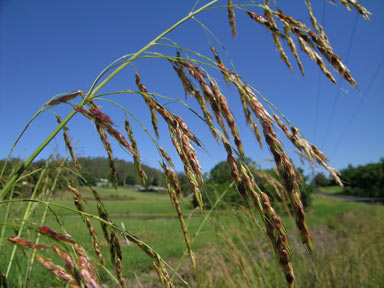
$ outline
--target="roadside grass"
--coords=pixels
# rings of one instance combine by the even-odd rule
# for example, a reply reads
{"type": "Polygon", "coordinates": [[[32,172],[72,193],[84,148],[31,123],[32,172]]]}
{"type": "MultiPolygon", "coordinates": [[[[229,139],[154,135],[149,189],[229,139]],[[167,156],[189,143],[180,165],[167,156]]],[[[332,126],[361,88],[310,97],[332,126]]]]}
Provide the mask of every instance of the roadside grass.
{"type": "Polygon", "coordinates": [[[317,188],[317,191],[324,194],[334,195],[337,194],[341,194],[343,193],[343,189],[339,186],[336,185],[336,186],[321,187],[317,188]]]}
{"type": "MultiPolygon", "coordinates": [[[[314,194],[312,204],[307,212],[309,225],[313,235],[316,253],[313,259],[320,278],[331,286],[317,284],[312,287],[343,287],[335,280],[343,275],[344,261],[353,261],[348,269],[359,275],[364,272],[366,276],[379,281],[380,277],[371,273],[377,273],[377,268],[384,267],[383,227],[378,224],[384,216],[384,208],[380,206],[372,206],[344,201],[314,194]],[[378,254],[383,256],[380,261],[378,254]]],[[[211,268],[205,266],[222,253],[226,243],[221,239],[225,230],[239,248],[236,253],[246,252],[243,258],[251,257],[250,250],[256,259],[262,256],[268,260],[260,264],[254,272],[259,278],[252,281],[264,281],[259,283],[261,287],[284,287],[285,281],[266,238],[252,222],[241,224],[231,211],[219,211],[214,213],[195,240],[194,236],[204,216],[201,212],[194,210],[187,199],[183,199],[182,204],[184,214],[193,243],[192,246],[200,262],[196,271],[191,268],[188,257],[184,261],[182,274],[199,287],[233,287],[224,285],[225,279],[219,279],[225,274],[212,271],[212,275],[205,275],[211,268]],[[258,244],[248,249],[244,243],[251,243],[246,234],[247,227],[258,244]],[[210,285],[197,275],[199,271],[207,277],[216,277],[210,285]]],[[[115,223],[137,236],[152,247],[174,268],[184,252],[185,248],[182,230],[167,194],[147,192],[137,192],[123,187],[118,190],[99,188],[97,192],[105,199],[104,203],[115,223]]],[[[97,262],[88,230],[78,214],[59,208],[53,208],[48,213],[44,224],[57,231],[62,231],[62,227],[89,251],[90,256],[97,262]]],[[[120,243],[122,247],[124,257],[123,262],[124,277],[135,287],[135,275],[147,283],[157,283],[157,276],[152,271],[152,261],[136,246],[121,239],[120,243]]],[[[295,270],[298,277],[298,287],[306,287],[315,280],[310,257],[303,249],[290,219],[283,217],[291,236],[295,254],[294,258],[295,270]]],[[[31,287],[45,287],[58,285],[39,263],[33,265],[31,287]]],[[[17,264],[13,267],[9,278],[11,287],[20,287],[19,276],[25,273],[20,267],[27,267],[23,263],[31,251],[19,248],[16,254],[17,264]]],[[[27,222],[28,229],[21,235],[30,241],[34,241],[36,236],[36,226],[41,225],[38,220],[46,207],[42,205],[36,205],[36,209],[27,222]]],[[[5,239],[10,236],[14,236],[18,226],[9,225],[1,244],[2,248],[1,267],[5,267],[13,245],[5,239]]],[[[103,253],[107,259],[109,247],[103,238],[99,223],[92,221],[100,240],[103,253]]],[[[64,195],[57,195],[54,202],[75,208],[69,192],[64,195]]],[[[89,192],[83,191],[87,199],[86,211],[96,214],[96,206],[89,192]]],[[[13,205],[18,216],[14,223],[19,223],[27,203],[13,205]]],[[[40,243],[47,244],[53,241],[45,237],[40,237],[40,243]]],[[[62,263],[52,252],[47,254],[58,263],[62,263]]],[[[108,279],[106,272],[101,274],[102,280],[108,279]]],[[[221,265],[227,265],[228,259],[224,257],[221,265]]],[[[234,283],[238,283],[243,279],[234,277],[234,283]]],[[[361,284],[368,279],[355,279],[361,284]]],[[[234,268],[228,263],[229,271],[234,268]]],[[[217,268],[218,263],[210,263],[217,268]]],[[[229,255],[235,252],[230,248],[229,255]]],[[[240,271],[234,269],[234,275],[240,271]]],[[[109,267],[110,260],[106,259],[109,267]]]]}
{"type": "Polygon", "coordinates": [[[315,194],[311,197],[313,197],[313,202],[309,209],[307,213],[309,217],[310,224],[313,225],[323,224],[331,220],[336,216],[349,211],[354,210],[363,210],[373,208],[365,204],[360,203],[356,203],[342,200],[328,197],[321,195],[315,194]]]}

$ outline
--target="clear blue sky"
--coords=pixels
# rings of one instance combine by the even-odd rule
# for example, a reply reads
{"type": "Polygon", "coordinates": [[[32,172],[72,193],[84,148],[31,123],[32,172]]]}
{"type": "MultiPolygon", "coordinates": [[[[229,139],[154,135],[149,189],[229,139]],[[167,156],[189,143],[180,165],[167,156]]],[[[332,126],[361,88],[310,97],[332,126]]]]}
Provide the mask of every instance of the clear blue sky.
{"type": "MultiPolygon", "coordinates": [[[[300,129],[310,142],[314,143],[331,158],[331,165],[339,169],[351,164],[355,165],[378,161],[384,154],[384,97],[384,65],[382,65],[384,53],[384,1],[363,1],[373,14],[371,22],[366,21],[354,11],[349,12],[341,5],[336,6],[327,1],[313,1],[315,13],[323,24],[336,53],[342,57],[358,83],[363,96],[335,73],[337,85],[333,85],[320,73],[318,68],[302,53],[302,59],[306,75],[301,76],[293,57],[289,56],[295,72],[290,72],[280,60],[270,35],[265,33],[265,29],[251,20],[241,11],[237,11],[238,38],[232,39],[226,15],[226,9],[208,11],[196,17],[211,28],[227,49],[239,73],[273,103],[300,129]]],[[[87,91],[95,78],[102,69],[114,60],[126,54],[135,52],[168,27],[187,14],[195,1],[36,1],[8,0],[0,2],[0,122],[1,131],[0,158],[5,158],[13,142],[24,126],[43,103],[54,95],[79,89],[87,91]]],[[[184,99],[182,87],[166,60],[138,60],[135,65],[149,91],[175,98],[184,99]]],[[[204,143],[206,150],[198,150],[204,171],[208,171],[218,162],[226,158],[223,148],[215,143],[209,132],[193,114],[185,110],[180,104],[168,103],[167,108],[182,115],[190,127],[204,143]]],[[[76,153],[81,156],[106,156],[93,126],[77,114],[69,124],[69,133],[74,140],[76,153]]],[[[54,115],[47,111],[34,122],[15,150],[13,156],[27,158],[56,125],[54,115]]],[[[241,137],[245,143],[246,154],[258,162],[270,157],[267,148],[261,151],[246,127],[236,89],[232,88],[223,90],[239,123],[241,137]]],[[[190,21],[167,36],[180,45],[211,56],[205,34],[196,22],[190,21]]],[[[143,121],[144,125],[152,131],[149,119],[149,113],[140,96],[131,94],[108,98],[122,104],[143,121]]],[[[157,167],[158,155],[146,134],[135,123],[135,133],[144,163],[157,167]]],[[[101,91],[108,92],[129,89],[135,90],[133,69],[129,67],[101,91]]],[[[303,0],[293,1],[278,1],[282,10],[309,24],[309,20],[303,0]]],[[[61,135],[44,150],[40,157],[46,157],[57,149],[64,155],[65,149],[61,135]]],[[[121,111],[104,102],[102,110],[113,118],[119,126],[123,127],[121,111]]],[[[166,133],[159,142],[177,159],[166,133]]],[[[130,156],[114,144],[115,157],[131,160],[130,156]]],[[[53,109],[63,117],[71,110],[68,104],[53,109]]],[[[293,146],[284,140],[286,150],[296,159],[293,146]]],[[[174,55],[176,50],[153,48],[166,54],[174,55]]],[[[222,49],[216,46],[225,63],[229,66],[222,49]]],[[[193,100],[189,99],[189,104],[200,112],[193,100]]],[[[161,131],[166,132],[164,123],[159,119],[161,131]]],[[[180,162],[176,168],[181,170],[180,162]]],[[[208,1],[201,1],[200,6],[208,1]]]]}

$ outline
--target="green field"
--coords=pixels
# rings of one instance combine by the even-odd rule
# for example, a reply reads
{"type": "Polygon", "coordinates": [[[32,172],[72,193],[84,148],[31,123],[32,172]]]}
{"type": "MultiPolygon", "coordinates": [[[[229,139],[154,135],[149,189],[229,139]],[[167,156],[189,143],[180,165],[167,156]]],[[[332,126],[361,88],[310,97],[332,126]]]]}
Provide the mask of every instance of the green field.
{"type": "Polygon", "coordinates": [[[329,186],[325,187],[321,187],[317,188],[317,192],[321,192],[320,193],[332,195],[336,194],[340,194],[344,191],[343,190],[340,186],[329,186]]]}
{"type": "MultiPolygon", "coordinates": [[[[380,206],[370,206],[337,200],[314,194],[311,208],[307,211],[308,221],[311,229],[316,251],[313,261],[319,279],[315,281],[310,257],[304,250],[290,219],[284,216],[283,220],[290,231],[291,244],[296,252],[293,259],[299,287],[308,287],[314,280],[317,284],[312,287],[363,287],[358,284],[368,284],[364,287],[380,287],[384,280],[378,269],[384,269],[384,227],[380,224],[384,214],[384,208],[380,206]],[[357,284],[349,286],[342,286],[345,275],[344,268],[348,270],[348,274],[357,284]]],[[[198,263],[194,272],[187,256],[179,272],[196,287],[232,287],[231,281],[244,288],[252,282],[264,283],[268,287],[278,287],[284,284],[283,276],[265,237],[251,221],[241,223],[231,211],[216,211],[210,215],[197,238],[195,234],[207,212],[202,213],[193,209],[188,200],[184,199],[182,206],[192,240],[198,263]],[[234,252],[238,258],[250,267],[248,273],[253,277],[244,278],[245,271],[234,268],[227,256],[234,252]],[[217,269],[209,272],[217,263],[221,263],[219,276],[217,269]],[[233,279],[229,280],[225,273],[226,268],[234,270],[229,273],[233,279]],[[253,259],[265,259],[257,262],[253,259]],[[252,238],[257,243],[251,243],[252,238]]],[[[161,255],[172,267],[176,266],[185,249],[183,234],[168,195],[148,192],[137,192],[127,189],[98,189],[111,216],[118,226],[124,225],[126,230],[137,236],[161,255]]],[[[151,283],[157,282],[157,275],[153,272],[152,263],[149,257],[133,244],[121,239],[120,243],[123,251],[123,267],[124,275],[131,286],[158,287],[151,283]]],[[[79,215],[69,210],[53,207],[47,214],[44,224],[60,232],[62,227],[89,251],[91,257],[96,258],[87,228],[79,215]]],[[[21,287],[20,276],[26,272],[23,262],[31,249],[17,249],[15,264],[12,268],[9,279],[12,287],[21,287]]],[[[39,263],[33,265],[30,287],[60,286],[39,263]]],[[[3,238],[2,245],[0,266],[4,271],[13,245],[3,238]]],[[[43,223],[34,223],[34,219],[29,217],[23,237],[34,242],[36,226],[43,223]]],[[[70,207],[75,208],[69,193],[55,196],[54,202],[70,207]]],[[[103,253],[107,260],[109,247],[103,237],[97,221],[93,221],[101,243],[103,253]]],[[[96,206],[90,193],[82,191],[88,200],[86,211],[97,215],[96,206]]],[[[27,203],[12,205],[13,212],[20,218],[16,217],[14,223],[20,223],[20,219],[27,203]]],[[[37,203],[33,216],[39,219],[46,206],[37,203]]],[[[5,230],[5,237],[14,236],[17,229],[16,225],[5,230]]],[[[46,244],[53,241],[42,236],[40,242],[46,244]]],[[[60,263],[53,253],[46,252],[49,257],[60,263]]],[[[101,272],[102,281],[108,279],[107,272],[101,272]]]]}

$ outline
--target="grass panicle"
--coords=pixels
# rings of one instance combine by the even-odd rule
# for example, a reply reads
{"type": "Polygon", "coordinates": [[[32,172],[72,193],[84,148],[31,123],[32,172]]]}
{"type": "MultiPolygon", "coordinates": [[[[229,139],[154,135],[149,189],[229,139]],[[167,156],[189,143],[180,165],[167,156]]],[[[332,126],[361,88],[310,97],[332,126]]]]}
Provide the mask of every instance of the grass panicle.
{"type": "MultiPolygon", "coordinates": [[[[69,129],[68,127],[64,125],[63,128],[63,135],[65,144],[70,154],[72,160],[76,167],[80,170],[81,170],[81,167],[74,153],[73,149],[69,136],[67,132],[69,129]]],[[[62,121],[60,116],[58,115],[56,115],[57,122],[60,124],[62,121]]]]}
{"type": "Polygon", "coordinates": [[[79,90],[76,91],[68,94],[67,94],[57,98],[50,101],[45,105],[49,106],[53,106],[58,104],[67,102],[75,98],[79,95],[83,96],[83,98],[86,94],[83,91],[79,90]]]}
{"type": "Polygon", "coordinates": [[[268,195],[260,191],[255,182],[251,180],[250,174],[244,166],[241,166],[241,172],[244,186],[249,196],[252,200],[256,209],[262,218],[269,240],[279,260],[280,266],[285,276],[288,287],[293,287],[295,278],[290,258],[290,248],[288,242],[288,237],[284,226],[280,218],[272,207],[268,195]],[[257,188],[258,192],[254,189],[257,188]]]}
{"type": "Polygon", "coordinates": [[[185,242],[193,267],[196,268],[196,264],[194,252],[192,250],[191,246],[191,242],[186,223],[185,222],[183,214],[179,200],[181,191],[175,172],[167,167],[164,162],[160,162],[160,164],[163,169],[166,180],[166,184],[167,186],[169,195],[171,199],[172,204],[176,211],[184,237],[185,242]]]}
{"type": "Polygon", "coordinates": [[[313,159],[319,164],[323,166],[330,174],[338,184],[341,187],[343,187],[343,184],[340,178],[340,173],[334,168],[330,167],[327,163],[329,161],[327,157],[314,145],[309,143],[306,139],[300,136],[299,130],[295,127],[291,125],[291,132],[289,129],[280,119],[275,113],[274,118],[276,122],[287,137],[299,150],[306,154],[309,160],[313,159]]]}
{"type": "Polygon", "coordinates": [[[356,0],[339,0],[346,8],[348,11],[352,11],[351,6],[355,8],[366,20],[370,20],[369,16],[373,14],[370,12],[362,5],[356,0]]]}
{"type": "Polygon", "coordinates": [[[236,38],[237,35],[236,22],[234,8],[232,4],[232,0],[228,0],[227,6],[228,4],[228,11],[227,9],[228,14],[228,18],[231,29],[232,34],[233,38],[236,38]]]}
{"type": "Polygon", "coordinates": [[[231,82],[240,90],[246,93],[248,104],[256,117],[259,121],[263,129],[264,138],[273,156],[281,178],[284,184],[286,191],[288,194],[295,214],[297,227],[301,236],[302,242],[310,253],[314,252],[311,239],[305,219],[305,215],[302,203],[300,197],[300,192],[295,171],[293,164],[283,149],[281,144],[277,137],[273,127],[273,119],[249,87],[241,82],[240,77],[237,77],[225,67],[221,65],[220,69],[226,72],[230,77],[231,82]]]}
{"type": "Polygon", "coordinates": [[[307,8],[310,18],[312,26],[317,32],[320,32],[320,30],[318,22],[314,14],[312,7],[311,2],[310,0],[306,0],[305,3],[307,7],[307,8]]]}
{"type": "MultiPolygon", "coordinates": [[[[227,139],[223,137],[222,138],[222,142],[225,149],[227,153],[227,162],[229,166],[231,173],[232,178],[238,186],[241,184],[241,180],[238,169],[237,165],[237,161],[235,157],[233,156],[232,149],[227,139]]],[[[241,189],[239,189],[240,195],[240,196],[244,196],[241,189]]]]}
{"type": "Polygon", "coordinates": [[[159,137],[158,124],[157,116],[155,106],[154,100],[146,93],[148,93],[147,89],[141,82],[140,77],[138,73],[136,73],[135,76],[136,80],[136,84],[139,89],[144,100],[150,110],[151,116],[152,125],[157,137],[159,137]]]}
{"type": "Polygon", "coordinates": [[[48,270],[58,279],[66,283],[68,283],[72,285],[72,287],[80,287],[79,283],[77,282],[75,278],[66,271],[62,266],[56,265],[50,260],[42,257],[38,255],[34,255],[35,259],[41,264],[48,270]]]}
{"type": "Polygon", "coordinates": [[[182,62],[179,58],[180,58],[180,53],[178,50],[176,53],[177,56],[176,59],[169,61],[173,64],[172,66],[178,76],[178,77],[182,83],[185,93],[185,97],[187,97],[188,93],[191,97],[192,96],[194,95],[194,91],[195,89],[192,83],[185,72],[183,63],[182,62]]]}
{"type": "MultiPolygon", "coordinates": [[[[217,66],[218,65],[220,65],[218,64],[223,65],[223,62],[219,56],[218,52],[216,50],[213,46],[210,46],[210,48],[213,54],[216,61],[217,66]]],[[[230,83],[227,75],[222,70],[221,72],[223,77],[227,85],[228,87],[230,83]]]]}
{"type": "MultiPolygon", "coordinates": [[[[281,33],[277,33],[278,29],[274,16],[270,9],[268,5],[268,1],[266,1],[265,4],[266,8],[264,11],[264,16],[269,23],[270,23],[271,31],[274,43],[278,51],[279,51],[281,60],[286,64],[291,71],[293,70],[288,58],[288,57],[285,52],[280,41],[280,37],[281,33]]],[[[267,31],[269,29],[268,25],[267,27],[267,31]]]]}
{"type": "Polygon", "coordinates": [[[231,131],[231,133],[234,139],[235,144],[237,148],[241,158],[243,159],[245,158],[244,149],[242,143],[237,126],[235,120],[234,116],[229,108],[226,97],[220,92],[219,87],[212,82],[211,81],[212,89],[213,93],[219,104],[220,110],[222,115],[226,121],[231,131]]]}
{"type": "Polygon", "coordinates": [[[14,237],[9,237],[7,240],[11,242],[20,246],[22,246],[34,249],[49,249],[49,247],[45,245],[39,245],[35,243],[27,241],[26,240],[16,236],[12,236],[14,237]]]}
{"type": "Polygon", "coordinates": [[[140,158],[140,154],[137,145],[137,143],[133,135],[133,131],[131,127],[130,123],[127,118],[125,121],[125,129],[129,139],[130,139],[132,148],[135,152],[133,155],[134,165],[142,183],[145,184],[147,177],[147,176],[141,165],[140,158]]]}
{"type": "Polygon", "coordinates": [[[65,251],[61,249],[57,246],[56,245],[52,245],[52,250],[61,258],[65,265],[66,270],[72,274],[70,275],[76,275],[76,266],[75,262],[69,254],[65,251]]]}
{"type": "Polygon", "coordinates": [[[199,188],[199,182],[195,173],[184,151],[178,140],[175,135],[171,138],[174,146],[183,164],[186,177],[187,177],[189,185],[191,188],[198,203],[200,209],[202,210],[203,208],[203,200],[201,191],[199,188]]]}
{"type": "Polygon", "coordinates": [[[168,164],[174,169],[175,169],[174,163],[173,162],[169,155],[164,148],[160,146],[159,149],[161,153],[162,156],[166,159],[168,164]]]}

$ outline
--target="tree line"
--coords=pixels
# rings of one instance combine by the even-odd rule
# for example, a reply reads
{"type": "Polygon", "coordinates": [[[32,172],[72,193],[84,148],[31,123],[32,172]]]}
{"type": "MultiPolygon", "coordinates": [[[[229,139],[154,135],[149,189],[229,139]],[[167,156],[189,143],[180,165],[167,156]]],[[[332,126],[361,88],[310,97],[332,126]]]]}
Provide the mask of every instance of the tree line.
{"type": "MultiPolygon", "coordinates": [[[[382,158],[376,163],[371,163],[364,165],[359,165],[355,167],[349,164],[347,168],[341,170],[342,179],[344,184],[343,194],[364,197],[377,197],[381,198],[384,197],[384,158],[382,158]]],[[[324,187],[337,185],[334,181],[328,178],[322,173],[318,173],[313,180],[313,184],[317,187],[324,187]]]]}

